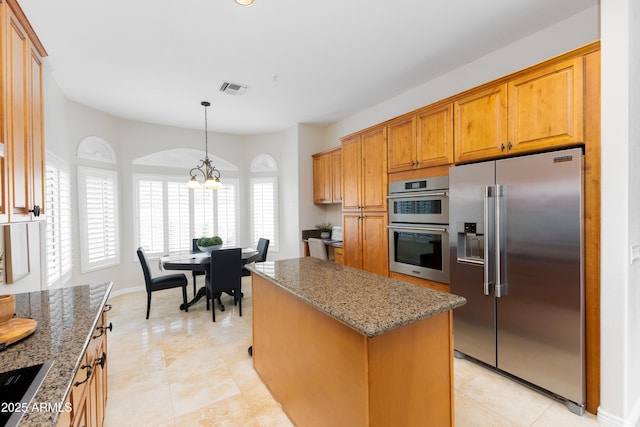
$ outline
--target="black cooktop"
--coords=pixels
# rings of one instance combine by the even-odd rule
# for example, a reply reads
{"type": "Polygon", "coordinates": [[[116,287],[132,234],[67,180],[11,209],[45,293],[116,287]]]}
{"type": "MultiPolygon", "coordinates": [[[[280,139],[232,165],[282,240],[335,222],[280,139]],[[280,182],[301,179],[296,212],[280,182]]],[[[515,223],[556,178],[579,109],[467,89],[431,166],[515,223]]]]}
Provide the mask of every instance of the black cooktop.
{"type": "Polygon", "coordinates": [[[50,361],[40,364],[21,368],[6,372],[0,373],[0,426],[6,426],[10,427],[17,426],[24,413],[29,411],[30,403],[46,376],[52,364],[50,361]]]}

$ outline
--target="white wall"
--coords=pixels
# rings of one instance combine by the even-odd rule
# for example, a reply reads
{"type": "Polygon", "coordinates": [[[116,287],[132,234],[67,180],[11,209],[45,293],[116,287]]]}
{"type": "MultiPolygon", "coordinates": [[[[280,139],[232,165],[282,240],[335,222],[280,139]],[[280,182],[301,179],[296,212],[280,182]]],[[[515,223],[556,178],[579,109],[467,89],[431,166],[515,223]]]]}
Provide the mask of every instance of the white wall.
{"type": "Polygon", "coordinates": [[[640,83],[638,77],[640,70],[640,6],[636,0],[608,0],[601,3],[602,41],[602,213],[601,283],[601,404],[598,415],[602,424],[608,426],[639,426],[640,420],[640,259],[631,264],[630,249],[631,244],[640,244],[640,171],[638,167],[640,160],[640,83]]]}
{"type": "Polygon", "coordinates": [[[338,145],[339,138],[401,115],[413,110],[525,68],[599,39],[599,19],[598,8],[594,7],[520,40],[514,42],[503,48],[388,100],[357,113],[329,127],[327,131],[327,146],[338,145]]]}

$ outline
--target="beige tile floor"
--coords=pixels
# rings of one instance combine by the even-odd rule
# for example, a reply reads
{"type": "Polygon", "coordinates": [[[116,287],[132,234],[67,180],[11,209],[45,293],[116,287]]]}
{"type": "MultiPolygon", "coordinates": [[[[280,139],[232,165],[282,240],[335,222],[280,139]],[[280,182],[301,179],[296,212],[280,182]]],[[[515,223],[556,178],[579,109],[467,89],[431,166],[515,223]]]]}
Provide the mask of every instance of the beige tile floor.
{"type": "MultiPolygon", "coordinates": [[[[292,425],[254,371],[247,349],[251,342],[251,311],[250,278],[244,280],[243,318],[239,316],[229,296],[222,299],[228,310],[216,313],[216,324],[211,321],[211,313],[206,311],[204,300],[198,303],[187,313],[177,310],[181,300],[181,290],[168,290],[154,293],[149,320],[145,320],[146,295],[143,291],[110,299],[113,309],[109,314],[114,330],[109,334],[108,397],[105,421],[107,427],[138,426],[230,426],[250,426],[283,427],[292,425]]],[[[561,404],[469,361],[456,359],[454,364],[455,380],[455,426],[525,426],[540,427],[597,426],[596,417],[590,414],[579,417],[571,413],[561,404]]]]}

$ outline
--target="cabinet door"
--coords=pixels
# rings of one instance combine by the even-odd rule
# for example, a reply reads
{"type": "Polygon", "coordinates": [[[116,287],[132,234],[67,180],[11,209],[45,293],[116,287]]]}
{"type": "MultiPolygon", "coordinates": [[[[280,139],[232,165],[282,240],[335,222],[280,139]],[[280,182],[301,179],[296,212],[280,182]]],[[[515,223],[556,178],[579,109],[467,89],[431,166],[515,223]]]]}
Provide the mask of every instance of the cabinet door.
{"type": "Polygon", "coordinates": [[[362,269],[362,249],[361,244],[362,228],[361,230],[362,219],[360,214],[355,212],[351,214],[343,214],[343,253],[344,265],[352,267],[362,269]]]}
{"type": "Polygon", "coordinates": [[[377,211],[386,211],[387,207],[387,197],[388,190],[387,177],[387,152],[386,127],[379,127],[361,134],[362,142],[362,205],[364,210],[377,211]]]}
{"type": "Polygon", "coordinates": [[[332,196],[331,192],[332,188],[331,179],[331,160],[329,154],[323,154],[319,155],[314,155],[313,160],[313,172],[314,204],[324,204],[332,202],[332,196]]]}
{"type": "Polygon", "coordinates": [[[362,219],[362,269],[377,274],[388,277],[389,273],[388,246],[388,231],[387,226],[388,222],[386,213],[365,213],[362,219]]]}
{"type": "Polygon", "coordinates": [[[340,203],[342,200],[342,172],[341,149],[339,148],[331,152],[331,171],[332,201],[335,203],[340,203]]]}
{"type": "Polygon", "coordinates": [[[361,155],[361,145],[360,136],[356,135],[345,139],[342,142],[342,201],[344,210],[358,210],[361,205],[361,166],[362,162],[361,155]]]}
{"type": "Polygon", "coordinates": [[[40,207],[40,216],[34,219],[44,220],[45,210],[45,166],[43,120],[42,77],[42,61],[39,55],[30,44],[30,55],[29,86],[28,124],[29,133],[28,137],[30,148],[30,171],[29,175],[30,181],[30,204],[31,208],[40,207]]]}
{"type": "Polygon", "coordinates": [[[413,169],[416,165],[417,156],[416,155],[416,124],[415,115],[398,119],[387,124],[388,150],[388,171],[389,173],[413,169]]]}
{"type": "Polygon", "coordinates": [[[499,156],[506,152],[507,136],[507,92],[506,85],[500,85],[477,92],[458,100],[454,104],[454,132],[455,158],[456,162],[484,159],[499,156]]]}
{"type": "Polygon", "coordinates": [[[6,8],[8,14],[7,43],[7,54],[8,62],[5,70],[7,77],[5,85],[6,95],[6,121],[7,149],[9,196],[9,215],[10,221],[29,220],[29,188],[30,184],[29,173],[29,145],[27,139],[27,69],[29,62],[25,60],[29,50],[29,45],[26,33],[11,10],[6,8]]]}
{"type": "Polygon", "coordinates": [[[583,142],[584,117],[583,112],[583,60],[581,57],[562,62],[525,75],[510,82],[508,88],[509,141],[512,145],[511,152],[529,151],[583,142]]]}
{"type": "Polygon", "coordinates": [[[423,110],[416,115],[417,132],[416,145],[416,154],[417,168],[425,168],[429,167],[449,164],[453,162],[453,105],[450,103],[443,106],[423,110]]]}

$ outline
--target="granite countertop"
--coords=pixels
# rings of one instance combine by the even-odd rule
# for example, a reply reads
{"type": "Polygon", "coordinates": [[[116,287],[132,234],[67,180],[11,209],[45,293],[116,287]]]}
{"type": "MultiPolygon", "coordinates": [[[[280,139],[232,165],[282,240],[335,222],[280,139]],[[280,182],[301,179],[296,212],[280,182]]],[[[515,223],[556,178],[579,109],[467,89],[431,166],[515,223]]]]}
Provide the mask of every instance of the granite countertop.
{"type": "Polygon", "coordinates": [[[400,327],[463,305],[467,302],[463,297],[434,290],[338,264],[311,257],[258,263],[247,265],[248,269],[272,282],[358,332],[369,337],[373,337],[400,327]]]}
{"type": "MultiPolygon", "coordinates": [[[[11,345],[0,353],[0,372],[4,372],[22,367],[34,365],[48,361],[53,361],[51,368],[42,385],[30,404],[50,403],[63,405],[70,391],[73,378],[80,366],[80,361],[88,346],[91,334],[96,327],[112,287],[112,282],[77,286],[44,291],[16,294],[16,318],[32,318],[38,322],[36,331],[28,337],[11,345]]],[[[19,426],[55,426],[59,414],[55,412],[25,412],[19,426]]]]}

